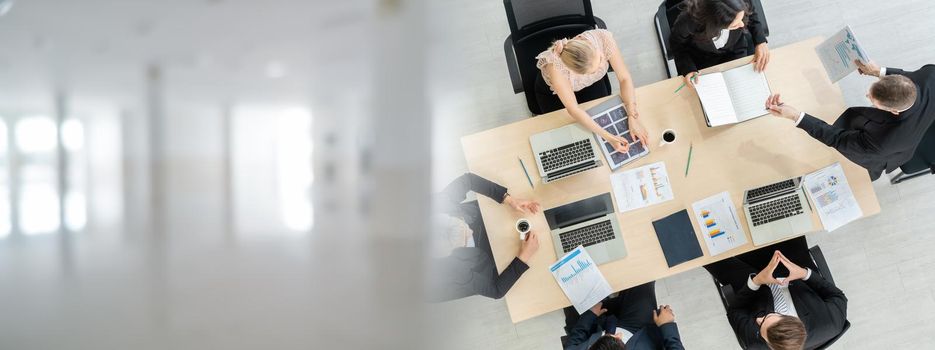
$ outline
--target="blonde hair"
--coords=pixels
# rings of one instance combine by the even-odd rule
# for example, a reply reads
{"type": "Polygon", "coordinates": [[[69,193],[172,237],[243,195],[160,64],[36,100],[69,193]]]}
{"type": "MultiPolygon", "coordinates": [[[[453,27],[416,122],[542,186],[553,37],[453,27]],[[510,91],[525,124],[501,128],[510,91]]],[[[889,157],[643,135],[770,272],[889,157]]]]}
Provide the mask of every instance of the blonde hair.
{"type": "Polygon", "coordinates": [[[569,40],[561,40],[556,43],[560,58],[565,65],[572,71],[579,74],[585,74],[589,72],[594,55],[592,47],[585,40],[579,39],[571,39],[569,40]]]}

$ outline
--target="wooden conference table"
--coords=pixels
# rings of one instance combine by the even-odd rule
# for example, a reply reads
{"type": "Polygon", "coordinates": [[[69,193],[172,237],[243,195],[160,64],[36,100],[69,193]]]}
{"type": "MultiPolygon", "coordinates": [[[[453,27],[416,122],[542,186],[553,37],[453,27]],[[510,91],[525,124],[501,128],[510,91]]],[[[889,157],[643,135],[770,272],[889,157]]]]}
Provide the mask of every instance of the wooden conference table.
{"type": "MultiPolygon", "coordinates": [[[[617,213],[628,253],[626,258],[601,265],[600,269],[614,290],[621,290],[673,275],[755,249],[741,207],[744,190],[812,172],[837,162],[842,164],[851,187],[865,216],[874,215],[881,210],[866,170],[852,163],[832,149],[813,139],[786,119],[766,116],[743,123],[715,128],[706,127],[696,92],[687,87],[673,94],[682,82],[681,76],[636,89],[642,122],[650,136],[649,155],[622,168],[630,169],[657,162],[665,162],[675,197],[672,201],[624,213],[617,213]],[[728,190],[747,235],[747,244],[714,257],[710,255],[692,217],[697,239],[704,252],[704,256],[669,269],[651,223],[683,209],[691,209],[691,203],[728,190]],[[669,127],[678,133],[675,143],[658,148],[662,131],[669,127]],[[684,173],[690,142],[694,147],[690,171],[687,178],[684,173]]],[[[516,197],[536,200],[546,209],[611,191],[610,172],[608,165],[548,184],[542,184],[529,142],[529,136],[575,122],[563,109],[555,112],[463,137],[461,141],[470,171],[505,186],[516,197]],[[525,162],[535,187],[531,189],[516,157],[525,162]]],[[[845,108],[841,92],[828,78],[814,50],[823,39],[814,38],[774,50],[766,74],[773,93],[781,93],[784,101],[830,123],[834,121],[845,108]]],[[[540,249],[530,261],[530,268],[505,296],[511,319],[515,323],[571,305],[547,268],[557,259],[545,219],[541,212],[529,218],[534,229],[540,233],[540,249]]],[[[503,270],[517,254],[520,243],[514,229],[514,222],[523,215],[484,197],[479,202],[498,270],[503,270]]],[[[751,59],[746,58],[701,71],[721,71],[748,63],[751,59]]],[[[813,232],[823,229],[817,213],[813,213],[813,232]]],[[[583,105],[589,107],[604,100],[600,99],[583,105]]]]}

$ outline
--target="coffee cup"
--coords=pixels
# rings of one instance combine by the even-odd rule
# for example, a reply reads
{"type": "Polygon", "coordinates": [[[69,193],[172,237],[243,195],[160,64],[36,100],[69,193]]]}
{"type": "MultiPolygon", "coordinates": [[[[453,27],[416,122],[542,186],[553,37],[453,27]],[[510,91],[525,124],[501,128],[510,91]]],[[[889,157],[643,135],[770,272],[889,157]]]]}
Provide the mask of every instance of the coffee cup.
{"type": "Polygon", "coordinates": [[[661,147],[675,142],[677,137],[675,131],[671,129],[668,129],[663,132],[661,137],[660,140],[661,140],[659,146],[661,147]]]}
{"type": "Polygon", "coordinates": [[[515,226],[516,230],[519,234],[521,240],[525,240],[528,233],[531,229],[531,225],[529,221],[527,219],[523,218],[517,221],[515,226]]]}

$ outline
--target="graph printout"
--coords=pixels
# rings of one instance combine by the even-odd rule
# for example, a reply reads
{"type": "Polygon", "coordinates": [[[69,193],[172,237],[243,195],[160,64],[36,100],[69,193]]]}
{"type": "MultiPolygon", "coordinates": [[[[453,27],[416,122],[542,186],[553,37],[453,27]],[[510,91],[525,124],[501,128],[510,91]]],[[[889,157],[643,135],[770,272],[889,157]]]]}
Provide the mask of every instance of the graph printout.
{"type": "Polygon", "coordinates": [[[674,198],[672,187],[669,180],[664,162],[658,162],[638,168],[610,175],[610,179],[619,211],[625,212],[668,201],[674,198]]]}
{"type": "Polygon", "coordinates": [[[713,196],[694,203],[692,207],[696,219],[711,256],[717,255],[747,243],[746,235],[739,220],[736,208],[732,202],[728,192],[723,192],[713,196]]]}
{"type": "Polygon", "coordinates": [[[848,26],[827,40],[816,47],[816,51],[832,82],[837,82],[858,69],[853,61],[858,59],[866,63],[870,61],[869,57],[858,41],[851,28],[848,26]]]}
{"type": "Polygon", "coordinates": [[[803,179],[808,196],[815,205],[825,230],[830,232],[842,226],[863,216],[862,212],[852,192],[840,162],[832,165],[810,174],[806,175],[803,179]]]}
{"type": "Polygon", "coordinates": [[[556,280],[579,314],[583,313],[612,293],[611,287],[583,246],[579,246],[565,255],[555,263],[550,266],[550,270],[556,280]]]}

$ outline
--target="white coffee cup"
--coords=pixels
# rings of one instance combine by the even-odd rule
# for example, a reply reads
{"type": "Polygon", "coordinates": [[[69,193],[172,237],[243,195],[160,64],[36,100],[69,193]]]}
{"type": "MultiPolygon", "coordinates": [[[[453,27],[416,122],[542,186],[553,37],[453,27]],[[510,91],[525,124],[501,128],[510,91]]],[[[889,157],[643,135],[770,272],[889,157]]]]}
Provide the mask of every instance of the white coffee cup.
{"type": "Polygon", "coordinates": [[[670,129],[666,129],[662,134],[660,138],[660,142],[659,146],[661,147],[675,142],[677,138],[677,136],[674,130],[670,129]]]}
{"type": "Polygon", "coordinates": [[[516,221],[515,228],[516,230],[519,234],[520,240],[525,240],[528,233],[531,229],[531,224],[528,219],[522,218],[516,221]],[[521,229],[525,226],[525,230],[521,229]]]}

